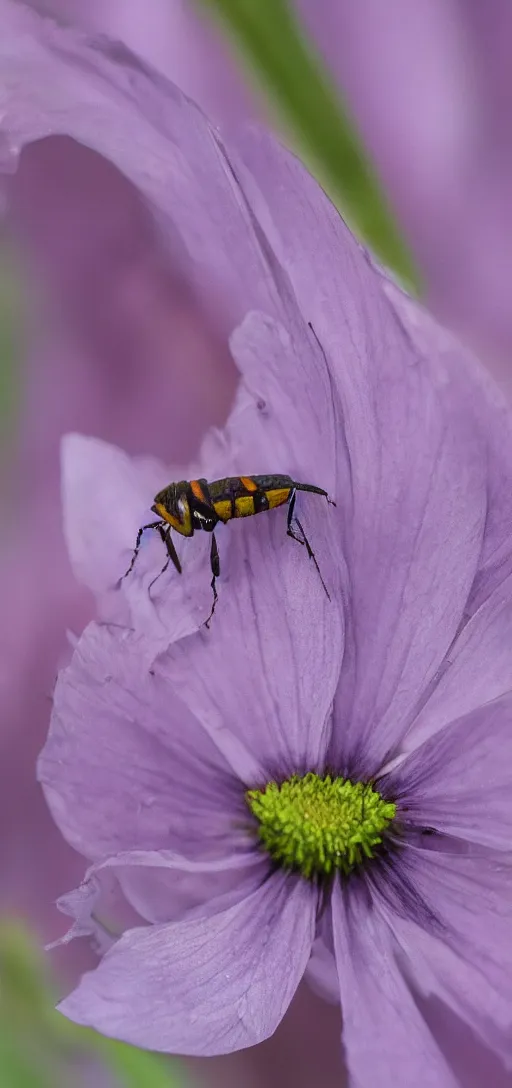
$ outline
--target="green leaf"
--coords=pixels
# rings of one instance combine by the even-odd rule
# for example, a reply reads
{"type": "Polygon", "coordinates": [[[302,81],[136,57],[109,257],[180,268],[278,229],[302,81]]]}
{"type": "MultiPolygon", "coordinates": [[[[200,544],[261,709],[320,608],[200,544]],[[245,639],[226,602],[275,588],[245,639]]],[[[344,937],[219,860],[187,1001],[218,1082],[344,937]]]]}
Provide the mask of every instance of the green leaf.
{"type": "Polygon", "coordinates": [[[418,290],[419,280],[375,173],[366,156],[360,140],[331,78],[323,67],[287,0],[199,0],[203,5],[222,21],[287,126],[298,141],[303,153],[326,190],[357,233],[384,263],[411,289],[418,290]]]}
{"type": "Polygon", "coordinates": [[[71,1085],[86,1083],[77,1076],[77,1070],[87,1058],[109,1069],[120,1088],[186,1088],[187,1081],[180,1063],[102,1036],[91,1029],[76,1026],[56,1011],[53,988],[50,983],[42,954],[35,948],[27,933],[16,923],[3,920],[0,924],[0,1088],[67,1088],[71,1085]]]}

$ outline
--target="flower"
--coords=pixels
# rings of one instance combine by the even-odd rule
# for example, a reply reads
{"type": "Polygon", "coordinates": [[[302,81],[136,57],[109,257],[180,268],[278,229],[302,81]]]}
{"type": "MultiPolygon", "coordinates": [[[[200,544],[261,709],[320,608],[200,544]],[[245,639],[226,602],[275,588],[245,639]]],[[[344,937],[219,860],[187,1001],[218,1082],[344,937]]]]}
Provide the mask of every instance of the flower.
{"type": "Polygon", "coordinates": [[[184,575],[166,574],[147,592],[159,564],[157,541],[148,543],[117,605],[108,590],[129,559],[134,525],[145,517],[141,495],[158,489],[166,470],[130,462],[122,452],[74,435],[64,445],[66,525],[75,568],[104,598],[108,622],[88,626],[57,686],[50,735],[39,766],[50,808],[69,842],[92,861],[83,887],[63,900],[62,907],[76,918],[69,936],[93,934],[105,957],[60,1007],[72,1018],[140,1045],[180,1053],[213,1054],[256,1044],[276,1029],[304,972],[343,1005],[343,1043],[353,1077],[366,1085],[378,1067],[383,1084],[423,1083],[426,1065],[435,1084],[456,1084],[455,1076],[418,1009],[421,999],[435,994],[491,1048],[510,1062],[510,969],[507,938],[512,907],[508,858],[510,666],[503,632],[510,615],[510,511],[495,507],[496,485],[510,450],[510,419],[477,369],[405,298],[397,321],[398,295],[361,259],[361,272],[382,296],[371,346],[382,344],[347,371],[321,353],[306,324],[295,343],[270,319],[250,314],[230,342],[242,377],[236,404],[223,433],[207,438],[197,472],[227,473],[227,465],[280,456],[303,470],[323,463],[341,422],[340,400],[349,422],[335,456],[337,512],[313,510],[311,495],[302,517],[333,600],[329,602],[306,555],[286,538],[280,510],[229,528],[222,551],[225,579],[210,632],[199,626],[208,613],[207,540],[184,541],[180,554],[184,575]],[[122,493],[127,517],[120,528],[113,496],[122,493]],[[498,437],[504,460],[490,468],[498,437]],[[380,380],[383,355],[388,361],[387,381],[380,380]],[[84,541],[84,518],[92,529],[84,541]]]}
{"type": "Polygon", "coordinates": [[[58,684],[51,734],[39,767],[53,813],[68,840],[94,864],[83,889],[66,900],[77,926],[112,947],[68,1000],[68,1013],[124,1035],[155,1032],[154,1019],[165,1015],[159,1042],[169,1046],[171,1029],[182,1032],[179,1046],[200,1050],[226,1048],[273,1030],[307,962],[318,986],[343,998],[344,1044],[357,1079],[379,1072],[384,1083],[421,1083],[427,1068],[436,1084],[454,1080],[416,1010],[434,993],[498,1053],[507,1053],[502,1024],[509,1004],[482,1009],[472,973],[484,939],[488,996],[503,984],[492,955],[494,938],[504,963],[508,953],[499,931],[470,929],[508,905],[506,855],[498,829],[506,831],[507,805],[485,817],[481,790],[478,827],[467,828],[468,800],[459,798],[455,827],[437,802],[435,835],[422,835],[437,784],[443,797],[442,739],[456,741],[445,753],[448,778],[466,752],[457,739],[466,720],[474,770],[483,751],[481,713],[495,742],[487,751],[498,799],[507,769],[503,701],[509,689],[510,419],[492,386],[459,348],[377,272],[301,165],[257,129],[246,134],[240,158],[224,148],[205,121],[181,95],[125,57],[45,29],[35,54],[27,33],[4,39],[7,76],[37,62],[39,116],[20,134],[19,81],[6,95],[4,124],[15,143],[58,128],[64,100],[78,138],[101,143],[115,130],[117,162],[155,198],[164,190],[176,214],[180,246],[199,285],[209,276],[231,302],[232,351],[243,379],[227,427],[207,439],[194,472],[286,471],[327,488],[338,500],[335,512],[310,496],[300,513],[332,598],[330,605],[303,548],[286,538],[283,510],[228,526],[222,541],[220,597],[211,632],[199,630],[211,604],[204,537],[182,542],[183,578],[167,573],[148,595],[147,586],[162,562],[157,540],[148,540],[132,577],[113,589],[130,558],[135,533],[156,490],[176,473],[152,460],[137,461],[99,441],[73,438],[64,445],[65,531],[75,572],[97,595],[104,622],[87,628],[58,684]],[[385,828],[388,854],[369,859],[369,891],[378,906],[368,912],[363,876],[336,882],[317,932],[315,905],[319,888],[303,875],[275,868],[266,855],[245,794],[287,778],[326,774],[374,786],[398,813],[385,828]],[[448,879],[439,880],[433,905],[458,944],[458,962],[448,941],[431,932],[429,906],[404,893],[442,869],[453,837],[458,845],[450,870],[460,875],[473,863],[474,886],[493,893],[474,915],[454,909],[448,879]],[[161,954],[118,985],[138,941],[157,942],[164,930],[190,952],[181,993],[171,990],[161,954]],[[282,903],[276,928],[285,929],[299,903],[306,909],[276,953],[276,988],[253,960],[262,939],[257,912],[282,903]],[[198,989],[200,971],[215,952],[220,967],[238,942],[243,947],[203,1017],[208,989],[198,989]],[[134,95],[142,118],[143,171],[132,139],[134,95]],[[428,946],[429,972],[410,962],[410,949],[428,946]],[[207,950],[183,943],[202,927],[210,934],[207,950]],[[105,86],[117,89],[102,100],[102,127],[91,105],[105,86]],[[242,1022],[230,1021],[243,983],[242,1022]],[[375,948],[380,947],[385,973],[376,976],[375,948]],[[446,948],[443,971],[434,955],[446,948]],[[333,953],[343,960],[336,980],[333,953]],[[372,925],[379,944],[367,946],[372,925]],[[182,1006],[173,1023],[171,1000],[182,1006]],[[246,915],[254,938],[240,924],[246,915]]]}
{"type": "Polygon", "coordinates": [[[377,1068],[383,1084],[433,1083],[455,1085],[455,1073],[419,1009],[435,996],[491,1050],[510,1063],[510,867],[508,863],[510,761],[507,755],[511,670],[506,635],[511,609],[510,503],[506,491],[511,418],[490,381],[445,333],[373,267],[300,167],[266,137],[258,137],[276,168],[275,185],[267,189],[282,264],[264,247],[276,283],[291,282],[280,317],[251,312],[230,338],[241,379],[234,408],[223,431],[208,435],[193,473],[211,478],[285,465],[297,479],[323,484],[338,501],[334,511],[307,495],[301,517],[332,599],[328,600],[304,551],[287,538],[281,510],[229,525],[222,538],[218,607],[209,632],[202,625],[209,612],[208,541],[203,534],[181,544],[182,577],[168,571],[148,590],[166,555],[152,535],[120,589],[113,588],[129,562],[138,525],[145,523],[153,495],[172,475],[162,466],[129,460],[122,451],[79,436],[69,436],[63,450],[65,525],[74,570],[98,594],[105,622],[88,626],[56,688],[50,735],[39,766],[51,811],[69,842],[91,861],[83,886],[60,904],[75,919],[69,937],[91,934],[104,958],[60,1006],[69,1017],[141,1045],[180,1053],[213,1054],[256,1044],[275,1030],[305,972],[329,996],[342,1001],[344,1051],[355,1082],[369,1083],[377,1068]],[[299,235],[291,242],[295,195],[301,208],[300,238],[316,237],[307,262],[298,258],[299,235]],[[342,272],[320,250],[319,237],[338,253],[342,272]]]}

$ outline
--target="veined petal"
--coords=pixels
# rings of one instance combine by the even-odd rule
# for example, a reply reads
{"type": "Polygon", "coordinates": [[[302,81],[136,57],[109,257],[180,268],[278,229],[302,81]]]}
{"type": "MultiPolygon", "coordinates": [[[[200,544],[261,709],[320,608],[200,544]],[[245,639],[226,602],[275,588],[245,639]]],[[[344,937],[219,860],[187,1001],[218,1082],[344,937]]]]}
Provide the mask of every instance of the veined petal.
{"type": "MultiPolygon", "coordinates": [[[[509,641],[512,619],[512,575],[502,572],[503,577],[467,621],[451,646],[429,691],[425,692],[423,705],[400,746],[402,752],[409,752],[422,744],[425,739],[455,720],[508,693],[512,687],[512,656],[510,652],[509,641]]],[[[483,570],[479,570],[478,579],[485,576],[483,570]]]]}
{"type": "Polygon", "coordinates": [[[213,1055],[252,1046],[272,1034],[284,1014],[304,972],[313,940],[318,894],[305,882],[277,873],[264,886],[236,906],[211,918],[128,931],[110,950],[96,970],[85,975],[77,989],[60,1006],[61,1011],[76,1022],[91,1025],[102,1032],[146,1048],[184,1054],[213,1055]]]}
{"type": "MultiPolygon", "coordinates": [[[[269,779],[324,767],[331,734],[332,707],[343,653],[343,618],[338,589],[329,600],[305,548],[286,536],[286,512],[278,509],[255,519],[256,524],[233,524],[228,529],[233,535],[223,580],[224,560],[221,552],[221,578],[218,583],[219,600],[210,628],[176,642],[156,662],[154,668],[165,679],[210,735],[221,736],[227,723],[264,771],[239,768],[240,777],[249,786],[263,785],[269,779]]],[[[341,573],[332,561],[330,520],[331,510],[320,496],[299,494],[300,517],[331,593],[341,573]]],[[[219,549],[227,534],[219,533],[219,549]]]]}
{"type": "Polygon", "coordinates": [[[363,887],[344,889],[336,882],[332,898],[333,930],[343,1016],[343,1041],[351,1082],[358,1088],[364,1088],[375,1081],[398,1088],[409,1088],[416,1083],[424,1088],[458,1088],[455,1078],[415,1003],[413,996],[399,965],[399,946],[387,924],[372,907],[370,896],[363,887]]]}
{"type": "Polygon", "coordinates": [[[511,771],[512,763],[512,692],[474,710],[437,732],[406,757],[395,770],[381,780],[387,796],[397,800],[406,819],[423,826],[435,828],[439,832],[509,853],[512,839],[511,771]]]}
{"type": "Polygon", "coordinates": [[[237,175],[290,280],[300,304],[328,355],[341,408],[339,430],[345,449],[337,483],[339,525],[348,569],[345,650],[335,713],[338,738],[332,746],[332,763],[371,776],[406,732],[460,628],[482,559],[488,566],[487,588],[497,585],[499,552],[512,519],[500,512],[500,494],[509,512],[501,462],[496,455],[498,441],[509,465],[511,418],[488,376],[432,318],[383,276],[354,242],[338,214],[295,157],[276,149],[269,135],[255,128],[239,137],[242,164],[237,175]]]}

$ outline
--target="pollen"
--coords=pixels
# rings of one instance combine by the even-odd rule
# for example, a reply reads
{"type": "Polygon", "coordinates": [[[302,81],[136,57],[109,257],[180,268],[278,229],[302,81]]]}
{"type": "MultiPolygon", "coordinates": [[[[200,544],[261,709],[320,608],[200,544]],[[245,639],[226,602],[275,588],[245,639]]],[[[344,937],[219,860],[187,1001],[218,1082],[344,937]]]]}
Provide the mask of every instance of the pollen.
{"type": "Polygon", "coordinates": [[[258,836],[261,844],[274,862],[286,869],[297,871],[308,880],[320,879],[337,871],[347,876],[367,859],[372,859],[383,841],[383,834],[395,816],[396,804],[383,799],[371,784],[309,773],[302,777],[294,775],[280,784],[271,781],[262,789],[254,789],[246,792],[246,801],[258,824],[258,836]]]}

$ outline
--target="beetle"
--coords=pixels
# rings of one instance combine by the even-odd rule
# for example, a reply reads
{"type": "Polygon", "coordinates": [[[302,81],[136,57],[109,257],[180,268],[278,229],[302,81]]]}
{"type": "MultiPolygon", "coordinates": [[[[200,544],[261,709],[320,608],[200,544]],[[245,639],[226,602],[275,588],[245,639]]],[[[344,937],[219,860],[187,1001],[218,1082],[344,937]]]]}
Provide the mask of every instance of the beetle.
{"type": "Polygon", "coordinates": [[[288,503],[287,535],[305,546],[309,557],[313,560],[326,595],[330,598],[313,551],[295,511],[296,492],[301,491],[322,495],[332,505],[336,505],[325,490],[316,486],[297,482],[287,475],[258,475],[230,477],[210,482],[203,479],[170,483],[156,495],[151,509],[160,519],[139,528],[132,558],[124,577],[130,573],[136,560],[144,531],[150,529],[158,532],[166,548],[168,558],[157,578],[166,571],[171,561],[179,574],[183,571],[171,535],[173,529],[182,536],[190,537],[199,530],[211,533],[210,563],[212,575],[211,586],[213,593],[212,608],[204,626],[209,627],[218,599],[216,580],[220,573],[219,554],[214,530],[219,522],[226,523],[232,519],[248,517],[288,503]],[[295,524],[301,535],[296,534],[295,524]]]}

